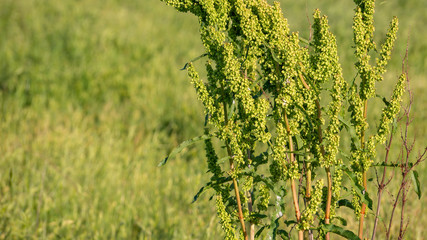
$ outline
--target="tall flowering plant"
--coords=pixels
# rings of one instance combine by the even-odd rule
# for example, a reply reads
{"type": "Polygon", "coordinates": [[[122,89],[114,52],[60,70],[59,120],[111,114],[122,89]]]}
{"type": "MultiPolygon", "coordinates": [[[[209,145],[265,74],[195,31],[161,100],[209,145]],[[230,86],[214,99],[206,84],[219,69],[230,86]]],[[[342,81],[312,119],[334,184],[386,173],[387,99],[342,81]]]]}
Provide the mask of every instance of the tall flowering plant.
{"type": "Polygon", "coordinates": [[[200,35],[206,52],[196,59],[204,59],[207,76],[200,77],[193,60],[185,66],[198,97],[205,107],[206,122],[204,135],[183,143],[173,154],[188,145],[200,140],[204,140],[209,171],[211,178],[195,196],[195,201],[204,191],[213,191],[218,217],[227,239],[252,239],[263,236],[290,238],[294,233],[300,239],[307,237],[319,239],[328,238],[331,232],[352,239],[362,238],[364,217],[367,207],[372,209],[372,201],[367,191],[367,172],[375,161],[376,146],[383,143],[390,132],[390,126],[399,112],[406,79],[405,72],[400,76],[390,99],[384,108],[375,134],[368,136],[367,109],[369,99],[375,96],[375,82],[381,81],[395,41],[398,23],[397,18],[393,18],[385,41],[381,46],[375,65],[371,65],[371,50],[377,49],[373,39],[374,29],[373,24],[374,0],[355,0],[356,5],[353,28],[357,71],[360,81],[346,82],[343,77],[335,37],[329,29],[328,20],[319,10],[314,11],[313,38],[308,41],[291,31],[278,3],[271,5],[264,0],[161,0],[183,12],[189,12],[199,17],[200,35]],[[352,208],[360,221],[358,234],[344,228],[337,223],[344,218],[337,215],[337,207],[345,205],[352,208]],[[343,176],[348,176],[353,187],[347,188],[353,195],[352,201],[341,197],[343,176]],[[340,137],[345,130],[351,138],[351,149],[340,146],[340,137]],[[224,156],[214,147],[213,138],[218,139],[224,149],[224,156]],[[343,108],[347,101],[349,108],[343,108]]]}

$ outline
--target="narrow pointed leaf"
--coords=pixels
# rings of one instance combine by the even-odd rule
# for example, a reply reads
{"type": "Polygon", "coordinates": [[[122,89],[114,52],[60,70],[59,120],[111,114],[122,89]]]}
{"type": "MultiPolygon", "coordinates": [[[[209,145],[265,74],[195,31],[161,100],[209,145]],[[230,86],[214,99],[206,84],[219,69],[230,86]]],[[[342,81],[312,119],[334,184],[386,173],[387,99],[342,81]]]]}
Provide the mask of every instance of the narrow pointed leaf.
{"type": "Polygon", "coordinates": [[[200,189],[196,194],[193,199],[192,203],[196,202],[197,200],[201,195],[203,193],[207,190],[210,189],[209,183],[208,185],[201,187],[200,189]]]}
{"type": "Polygon", "coordinates": [[[326,224],[321,226],[322,229],[327,232],[331,232],[351,240],[360,240],[360,238],[354,233],[348,230],[346,230],[340,227],[333,224],[326,224]]]}
{"type": "MultiPolygon", "coordinates": [[[[380,166],[389,167],[398,168],[402,167],[402,164],[398,163],[400,164],[396,163],[390,163],[388,164],[384,162],[380,162],[382,163],[373,164],[372,166],[380,166]]],[[[413,163],[409,163],[408,166],[411,167],[413,166],[413,163]]]]}
{"type": "Polygon", "coordinates": [[[347,168],[344,168],[344,170],[347,175],[350,179],[353,186],[356,190],[356,192],[360,198],[362,202],[364,202],[368,207],[368,208],[372,210],[373,208],[373,202],[369,195],[367,191],[365,191],[364,187],[359,184],[355,174],[347,168]]]}
{"type": "Polygon", "coordinates": [[[350,201],[346,199],[340,199],[337,203],[338,207],[340,207],[344,206],[354,210],[354,206],[352,205],[351,201],[350,201]]]}
{"type": "Polygon", "coordinates": [[[200,136],[187,140],[183,142],[175,148],[172,151],[169,155],[158,164],[159,167],[165,165],[169,159],[174,157],[176,154],[180,153],[183,149],[200,141],[202,141],[208,139],[212,137],[212,134],[207,134],[200,136]]]}
{"type": "Polygon", "coordinates": [[[255,238],[258,238],[261,234],[265,228],[265,226],[264,226],[260,228],[255,235],[255,238]]]}
{"type": "Polygon", "coordinates": [[[354,126],[347,121],[343,118],[340,116],[338,116],[339,121],[341,122],[346,129],[349,134],[352,141],[358,148],[360,148],[360,144],[354,126]]]}
{"type": "Polygon", "coordinates": [[[342,224],[340,225],[347,226],[347,220],[341,217],[337,216],[335,216],[334,219],[340,220],[338,221],[342,224]]]}
{"type": "Polygon", "coordinates": [[[189,62],[186,63],[182,69],[179,70],[186,70],[190,63],[194,62],[202,58],[203,57],[207,56],[209,54],[205,53],[193,59],[189,62]]]}
{"type": "Polygon", "coordinates": [[[421,188],[419,178],[418,172],[416,171],[412,171],[412,176],[414,187],[414,189],[419,199],[421,199],[421,188]]]}
{"type": "Polygon", "coordinates": [[[290,234],[286,231],[282,229],[278,230],[277,232],[282,240],[290,240],[289,235],[290,234]]]}

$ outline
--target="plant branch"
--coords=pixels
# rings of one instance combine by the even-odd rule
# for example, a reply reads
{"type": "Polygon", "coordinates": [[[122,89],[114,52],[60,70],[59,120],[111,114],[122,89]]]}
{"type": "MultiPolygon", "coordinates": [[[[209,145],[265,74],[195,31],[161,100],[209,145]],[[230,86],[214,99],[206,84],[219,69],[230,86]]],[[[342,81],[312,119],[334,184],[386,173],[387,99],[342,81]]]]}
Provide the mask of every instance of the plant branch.
{"type": "MultiPolygon", "coordinates": [[[[374,240],[375,238],[375,233],[376,233],[379,216],[380,211],[381,207],[381,200],[383,191],[385,187],[390,181],[391,179],[386,183],[385,184],[386,174],[387,167],[385,166],[384,165],[382,179],[381,178],[381,183],[378,183],[378,194],[377,207],[375,217],[373,230],[371,240],[374,240]]],[[[386,147],[386,154],[384,162],[386,165],[388,162],[389,156],[392,140],[393,142],[393,131],[391,132],[388,143],[386,147]]],[[[378,176],[377,179],[378,181],[378,176]]]]}
{"type": "MultiPolygon", "coordinates": [[[[359,238],[363,239],[363,231],[364,217],[366,210],[366,204],[363,202],[362,201],[361,214],[359,221],[359,238]]],[[[363,170],[363,186],[365,191],[367,191],[367,174],[365,170],[363,170]]],[[[367,100],[365,100],[364,103],[363,116],[366,122],[367,116],[367,106],[368,108],[367,100]]],[[[365,132],[363,129],[361,137],[361,148],[364,149],[365,141],[365,132]]]]}
{"type": "MultiPolygon", "coordinates": [[[[234,188],[234,192],[235,192],[238,209],[238,217],[241,225],[245,240],[247,240],[247,234],[243,215],[239,189],[238,186],[237,182],[236,177],[232,177],[233,184],[234,188]]],[[[230,170],[233,172],[235,169],[232,152],[230,147],[227,141],[224,143],[226,144],[227,152],[229,159],[230,170]]],[[[227,106],[224,100],[223,104],[224,116],[224,124],[227,125],[228,123],[228,117],[227,106]]],[[[224,90],[223,86],[221,86],[223,90],[224,90]]]]}
{"type": "MultiPolygon", "coordinates": [[[[292,195],[293,203],[294,205],[296,218],[298,223],[300,222],[301,218],[301,213],[299,208],[298,197],[295,182],[293,178],[290,178],[292,195]]],[[[295,162],[293,150],[294,151],[292,136],[290,134],[290,128],[286,112],[284,111],[283,110],[285,120],[286,128],[289,138],[290,158],[291,163],[295,162]]],[[[298,234],[298,238],[299,240],[303,240],[303,231],[299,229],[298,234]]]]}
{"type": "MultiPolygon", "coordinates": [[[[332,179],[330,167],[325,167],[325,169],[327,177],[327,197],[326,201],[325,218],[325,224],[330,224],[330,216],[332,197],[332,179]]],[[[320,123],[321,115],[321,108],[320,104],[319,99],[316,99],[317,115],[318,122],[317,129],[318,138],[322,156],[325,156],[325,152],[324,147],[322,144],[323,140],[322,132],[322,128],[320,123]]],[[[302,74],[300,73],[299,72],[299,77],[302,83],[307,90],[310,90],[310,87],[306,82],[302,74]]],[[[326,239],[329,240],[329,233],[326,233],[326,239]]],[[[310,183],[311,181],[311,173],[310,175],[310,183]]],[[[302,66],[301,62],[300,65],[302,66]]],[[[308,182],[307,185],[308,187],[308,182]]],[[[310,187],[311,189],[311,184],[310,187]]]]}

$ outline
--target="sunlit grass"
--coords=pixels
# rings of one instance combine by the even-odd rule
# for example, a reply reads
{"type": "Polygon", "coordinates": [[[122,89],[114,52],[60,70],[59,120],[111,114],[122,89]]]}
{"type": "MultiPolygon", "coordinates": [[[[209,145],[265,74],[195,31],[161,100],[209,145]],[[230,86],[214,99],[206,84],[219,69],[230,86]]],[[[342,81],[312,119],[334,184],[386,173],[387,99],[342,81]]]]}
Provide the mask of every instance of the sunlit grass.
{"type": "MultiPolygon", "coordinates": [[[[192,198],[204,182],[206,166],[201,145],[187,150],[162,168],[157,167],[158,162],[181,141],[202,134],[203,113],[184,71],[178,71],[186,62],[204,52],[198,36],[197,19],[189,15],[179,13],[156,0],[127,1],[35,1],[1,0],[0,7],[0,239],[188,239],[218,239],[222,234],[208,193],[195,204],[191,204],[192,198]]],[[[379,20],[387,21],[391,10],[401,18],[401,38],[397,44],[396,57],[384,86],[391,88],[400,69],[400,60],[410,31],[410,60],[412,84],[416,99],[414,106],[415,118],[414,125],[419,147],[427,143],[425,118],[426,62],[427,47],[424,38],[427,32],[419,21],[425,20],[426,7],[416,1],[408,1],[401,6],[395,1],[386,1],[378,6],[379,20]]],[[[329,16],[333,31],[344,44],[351,44],[346,23],[351,23],[351,2],[324,1],[319,5],[314,1],[309,1],[308,16],[314,7],[320,7],[329,16]]],[[[427,219],[422,213],[427,200],[423,194],[422,201],[414,201],[408,209],[408,216],[412,216],[408,239],[422,239],[427,219]]],[[[292,29],[306,33],[305,3],[282,1],[292,29]]],[[[420,171],[422,183],[427,183],[425,164],[420,171]]],[[[346,74],[352,74],[350,63],[346,70],[346,74]]],[[[352,53],[341,53],[344,59],[352,53]]]]}

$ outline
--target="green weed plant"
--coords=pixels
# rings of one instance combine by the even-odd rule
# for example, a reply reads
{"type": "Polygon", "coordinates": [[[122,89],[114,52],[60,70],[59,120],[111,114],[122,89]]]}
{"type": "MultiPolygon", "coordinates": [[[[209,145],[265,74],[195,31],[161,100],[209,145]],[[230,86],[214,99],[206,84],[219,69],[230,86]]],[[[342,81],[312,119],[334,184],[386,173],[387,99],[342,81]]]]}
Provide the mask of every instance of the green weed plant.
{"type": "MultiPolygon", "coordinates": [[[[367,123],[371,100],[379,96],[376,91],[376,83],[382,81],[394,46],[398,29],[398,18],[392,18],[384,42],[379,45],[374,42],[374,16],[375,0],[355,0],[355,8],[352,28],[357,75],[352,79],[344,80],[335,37],[330,30],[327,17],[317,10],[313,13],[312,38],[304,39],[296,32],[291,32],[287,20],[283,15],[280,5],[276,2],[271,5],[266,0],[162,0],[182,12],[190,12],[198,17],[201,37],[206,52],[184,66],[187,71],[199,99],[205,108],[205,135],[184,142],[172,152],[161,164],[190,144],[204,140],[208,170],[211,177],[195,196],[194,201],[205,191],[215,192],[213,196],[218,216],[226,239],[243,239],[268,238],[329,239],[332,232],[348,239],[363,239],[368,235],[364,230],[366,214],[374,212],[373,200],[374,192],[368,188],[368,172],[375,166],[393,167],[376,156],[377,147],[386,143],[386,139],[392,136],[393,123],[397,122],[408,77],[404,67],[390,96],[383,99],[380,121],[367,123]],[[201,78],[195,62],[205,60],[206,79],[201,78]],[[359,229],[346,229],[346,223],[356,217],[359,222],[359,229]],[[354,214],[342,214],[337,210],[341,207],[351,208],[354,214]],[[340,139],[343,135],[350,140],[348,146],[340,139]],[[220,141],[220,149],[212,143],[220,141]]],[[[410,168],[406,163],[406,175],[413,171],[412,167],[420,163],[425,155],[420,155],[410,168]]],[[[419,182],[415,176],[415,188],[419,190],[419,182]]],[[[371,235],[374,240],[376,232],[375,227],[371,235]]],[[[404,232],[401,226],[399,236],[403,236],[404,232]]],[[[377,209],[375,220],[380,216],[377,209]]],[[[376,207],[381,208],[380,201],[376,207]]]]}

